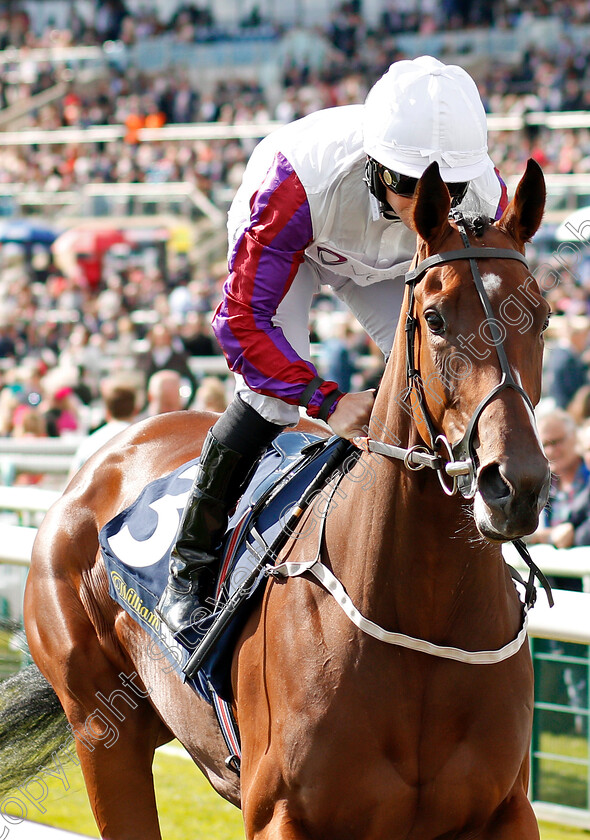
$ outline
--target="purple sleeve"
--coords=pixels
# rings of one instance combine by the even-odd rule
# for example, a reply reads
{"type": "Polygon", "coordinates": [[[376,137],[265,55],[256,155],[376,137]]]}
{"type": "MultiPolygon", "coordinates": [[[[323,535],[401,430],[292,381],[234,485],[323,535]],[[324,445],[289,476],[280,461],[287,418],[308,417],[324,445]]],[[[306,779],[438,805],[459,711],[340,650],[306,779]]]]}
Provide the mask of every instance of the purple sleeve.
{"type": "MultiPolygon", "coordinates": [[[[224,298],[214,314],[213,329],[231,369],[241,375],[252,390],[281,399],[290,404],[298,404],[306,387],[318,375],[314,365],[300,357],[288,342],[281,328],[274,325],[272,319],[291,285],[304,258],[304,252],[313,235],[309,205],[304,187],[286,158],[279,153],[250,203],[250,221],[236,242],[229,263],[229,274],[224,285],[224,298]]],[[[316,416],[324,399],[337,388],[337,383],[323,382],[312,396],[308,409],[309,416],[316,416]]]]}

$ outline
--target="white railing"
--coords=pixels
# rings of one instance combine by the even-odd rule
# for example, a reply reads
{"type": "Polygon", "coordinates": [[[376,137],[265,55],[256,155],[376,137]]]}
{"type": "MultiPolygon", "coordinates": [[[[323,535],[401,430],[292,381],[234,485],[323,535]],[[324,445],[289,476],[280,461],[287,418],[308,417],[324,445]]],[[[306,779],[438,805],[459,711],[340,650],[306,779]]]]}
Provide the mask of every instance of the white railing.
{"type": "MultiPolygon", "coordinates": [[[[129,183],[123,182],[110,184],[98,183],[83,184],[78,190],[52,191],[44,189],[34,189],[26,183],[0,184],[0,196],[5,196],[18,205],[28,207],[49,206],[68,207],[70,213],[80,214],[86,203],[99,199],[111,202],[132,200],[136,202],[163,205],[188,201],[216,226],[224,226],[226,215],[194,184],[185,182],[143,183],[129,183]]],[[[155,225],[157,220],[151,215],[148,220],[155,225]]],[[[110,210],[108,214],[110,218],[115,214],[109,204],[110,210]]],[[[125,216],[126,207],[122,207],[120,215],[125,216]]]]}
{"type": "MultiPolygon", "coordinates": [[[[173,124],[159,128],[144,128],[137,131],[138,140],[151,142],[176,141],[250,139],[262,138],[272,130],[283,124],[276,121],[258,123],[231,125],[224,123],[173,124]]],[[[74,128],[50,129],[30,129],[18,131],[6,131],[0,133],[0,146],[31,145],[54,145],[114,142],[123,139],[127,133],[125,125],[97,125],[86,129],[74,128]]]]}
{"type": "MultiPolygon", "coordinates": [[[[577,547],[565,549],[557,549],[551,545],[530,545],[528,547],[533,560],[545,574],[553,577],[572,578],[579,578],[582,582],[584,592],[590,593],[590,547],[577,547]]],[[[523,574],[528,572],[528,568],[512,544],[508,543],[503,546],[503,556],[508,563],[523,574]]]]}
{"type": "MultiPolygon", "coordinates": [[[[225,215],[196,185],[187,183],[137,184],[126,183],[82,185],[78,191],[48,192],[25,183],[0,184],[0,195],[19,207],[73,207],[79,210],[82,206],[99,198],[112,202],[118,198],[136,201],[157,201],[162,204],[187,200],[218,227],[224,227],[225,215]]],[[[209,142],[236,139],[261,139],[282,123],[275,121],[234,125],[220,123],[177,124],[138,130],[138,139],[143,142],[162,142],[203,140],[209,142]]],[[[0,132],[0,146],[80,144],[89,143],[122,142],[127,129],[121,125],[100,125],[87,128],[65,128],[53,130],[35,129],[0,132]]],[[[526,125],[541,125],[551,129],[587,128],[590,124],[590,112],[536,112],[522,115],[488,114],[489,131],[519,131],[526,125]]],[[[545,179],[550,202],[551,221],[558,222],[576,207],[572,197],[590,195],[590,175],[586,173],[546,173],[545,179]],[[551,203],[559,203],[555,211],[551,211],[551,203]],[[565,197],[568,207],[561,208],[565,197]]],[[[215,200],[223,205],[234,196],[230,189],[226,197],[222,187],[216,187],[215,200]]],[[[509,194],[513,193],[520,176],[508,179],[509,194]]],[[[111,206],[108,211],[112,216],[114,212],[111,206]]]]}
{"type": "Polygon", "coordinates": [[[0,51],[0,65],[19,63],[25,61],[40,63],[59,63],[63,62],[72,63],[90,61],[101,63],[105,61],[105,52],[102,46],[54,46],[47,48],[35,48],[31,49],[10,47],[0,51]]]}
{"type": "Polygon", "coordinates": [[[534,637],[583,644],[590,644],[590,593],[584,592],[574,592],[566,590],[553,589],[554,605],[551,609],[547,600],[541,591],[538,595],[537,601],[534,607],[529,613],[529,635],[534,637]]]}
{"type": "Polygon", "coordinates": [[[527,112],[523,114],[489,114],[487,118],[488,130],[493,131],[511,131],[520,130],[527,126],[535,126],[558,130],[584,128],[590,126],[590,112],[584,111],[562,111],[558,112],[527,112]]]}
{"type": "Polygon", "coordinates": [[[20,566],[29,567],[33,543],[37,533],[37,528],[28,526],[4,524],[0,522],[0,565],[20,566]]]}
{"type": "Polygon", "coordinates": [[[66,475],[69,471],[72,459],[82,438],[78,437],[64,438],[20,438],[0,437],[0,472],[6,475],[22,472],[37,474],[66,475]]]}
{"type": "MultiPolygon", "coordinates": [[[[555,606],[551,609],[541,592],[529,616],[529,631],[532,636],[586,644],[590,644],[590,592],[572,592],[558,589],[554,590],[555,606]]],[[[544,574],[586,578],[590,576],[590,548],[556,550],[548,546],[531,546],[531,553],[544,574]]],[[[0,511],[8,511],[20,514],[35,513],[44,513],[62,494],[58,491],[45,490],[33,487],[0,487],[0,511]]],[[[19,525],[10,525],[0,522],[0,564],[28,565],[30,561],[30,552],[37,528],[19,525]]],[[[505,547],[505,560],[523,572],[528,569],[513,548],[505,547]]]]}
{"type": "Polygon", "coordinates": [[[60,491],[34,487],[20,486],[0,486],[0,511],[8,511],[26,515],[31,514],[46,513],[50,506],[62,495],[60,491]]]}
{"type": "MultiPolygon", "coordinates": [[[[270,120],[258,123],[231,124],[210,122],[206,123],[172,124],[157,128],[142,128],[137,131],[138,140],[146,142],[193,141],[198,140],[207,141],[261,138],[282,125],[281,121],[270,120]]],[[[97,125],[87,128],[33,129],[0,132],[0,146],[31,145],[55,145],[115,142],[124,138],[128,130],[123,124],[97,125]]],[[[489,131],[519,131],[528,124],[558,130],[590,127],[590,111],[574,111],[569,112],[532,112],[524,114],[488,114],[487,119],[489,131]]]]}
{"type": "MultiPolygon", "coordinates": [[[[57,459],[53,471],[58,472],[63,463],[67,472],[81,437],[48,439],[26,439],[0,438],[0,459],[7,457],[27,464],[34,463],[36,472],[40,472],[38,458],[45,456],[48,460],[57,459]]],[[[557,549],[549,545],[530,545],[529,550],[534,561],[547,576],[569,578],[579,578],[584,583],[584,594],[590,594],[590,547],[578,547],[567,549],[557,549]]],[[[21,514],[44,514],[61,495],[61,491],[34,487],[0,485],[0,512],[5,511],[21,514]]],[[[548,616],[559,625],[563,624],[559,609],[546,614],[539,602],[531,613],[531,620],[536,634],[545,637],[543,628],[552,624],[547,625],[548,616]]],[[[512,544],[508,543],[503,546],[504,560],[524,575],[528,568],[512,544]]],[[[583,622],[587,626],[586,635],[578,641],[590,644],[590,607],[587,613],[588,619],[583,622]]],[[[3,562],[2,549],[2,539],[0,539],[0,562],[3,562]]],[[[10,532],[14,540],[18,538],[18,530],[10,532]]],[[[21,558],[22,552],[14,550],[14,554],[21,558]]],[[[0,533],[7,527],[0,522],[0,533]]],[[[567,593],[567,597],[577,595],[582,593],[567,593]]]]}
{"type": "MultiPolygon", "coordinates": [[[[548,545],[531,545],[529,549],[533,560],[546,575],[557,577],[581,579],[584,585],[584,592],[580,593],[558,590],[560,606],[549,610],[541,594],[530,615],[531,634],[544,638],[555,638],[552,634],[560,628],[569,635],[562,641],[574,641],[590,644],[590,547],[558,549],[548,545]],[[571,604],[587,604],[584,614],[570,608],[571,604]]],[[[26,464],[44,455],[49,459],[55,458],[59,467],[64,462],[67,472],[80,438],[60,439],[22,439],[0,438],[0,458],[22,459],[26,464]]],[[[0,512],[11,512],[22,515],[45,513],[60,496],[62,491],[34,487],[0,486],[0,512]]],[[[27,546],[31,543],[30,534],[31,528],[20,526],[8,526],[0,522],[0,562],[14,562],[3,555],[8,544],[10,558],[15,557],[20,562],[26,557],[27,546]],[[22,546],[16,545],[22,535],[22,546]]],[[[521,573],[527,574],[528,568],[514,547],[509,542],[503,546],[504,559],[521,573]]],[[[37,473],[42,471],[35,460],[37,473]]]]}

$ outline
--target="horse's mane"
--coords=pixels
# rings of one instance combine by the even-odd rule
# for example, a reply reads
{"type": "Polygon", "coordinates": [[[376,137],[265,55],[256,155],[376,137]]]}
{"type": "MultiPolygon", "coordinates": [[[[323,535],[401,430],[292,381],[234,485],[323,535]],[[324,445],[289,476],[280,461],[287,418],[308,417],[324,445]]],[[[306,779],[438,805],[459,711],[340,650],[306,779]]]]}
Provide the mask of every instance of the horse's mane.
{"type": "Polygon", "coordinates": [[[469,233],[479,238],[483,236],[487,229],[488,229],[494,221],[488,217],[482,214],[467,214],[461,216],[461,219],[464,223],[469,233]]]}

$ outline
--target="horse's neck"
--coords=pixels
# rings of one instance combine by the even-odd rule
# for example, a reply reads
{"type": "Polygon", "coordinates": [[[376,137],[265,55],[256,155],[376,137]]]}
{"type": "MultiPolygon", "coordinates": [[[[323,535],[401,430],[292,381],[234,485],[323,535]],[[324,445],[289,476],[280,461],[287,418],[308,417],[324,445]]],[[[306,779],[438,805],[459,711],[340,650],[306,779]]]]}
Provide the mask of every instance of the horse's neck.
{"type": "MultiPolygon", "coordinates": [[[[402,461],[365,452],[355,470],[355,477],[338,518],[340,528],[346,527],[346,545],[337,552],[349,585],[355,590],[359,608],[364,609],[378,622],[390,623],[392,610],[410,615],[431,605],[433,613],[464,609],[456,603],[460,593],[467,603],[477,600],[481,606],[481,592],[486,590],[490,598],[505,597],[502,565],[498,561],[498,550],[480,540],[472,518],[460,497],[447,497],[440,486],[436,473],[428,468],[415,473],[406,468],[402,461]]],[[[370,436],[405,448],[422,442],[411,414],[400,405],[405,382],[403,378],[386,377],[379,391],[370,427],[370,436]]]]}

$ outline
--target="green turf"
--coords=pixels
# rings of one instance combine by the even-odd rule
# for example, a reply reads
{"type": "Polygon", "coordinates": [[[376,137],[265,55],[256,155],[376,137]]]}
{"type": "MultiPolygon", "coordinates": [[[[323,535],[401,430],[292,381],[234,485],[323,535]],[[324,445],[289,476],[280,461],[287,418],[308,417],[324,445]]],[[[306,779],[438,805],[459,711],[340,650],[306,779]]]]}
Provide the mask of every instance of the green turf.
{"type": "Polygon", "coordinates": [[[588,840],[590,837],[590,832],[585,831],[578,829],[562,827],[551,824],[542,823],[540,824],[541,832],[541,840],[588,840]]]}
{"type": "Polygon", "coordinates": [[[15,647],[15,643],[14,630],[6,627],[3,622],[0,622],[0,680],[6,679],[21,668],[23,664],[24,658],[23,652],[15,647]]]}
{"type": "MultiPolygon", "coordinates": [[[[156,756],[154,768],[159,815],[164,840],[178,840],[182,838],[206,838],[210,840],[243,840],[244,836],[240,811],[226,802],[215,793],[195,765],[189,760],[159,752],[156,756]]],[[[63,767],[69,789],[65,789],[64,783],[57,778],[45,777],[48,790],[48,795],[41,805],[47,809],[44,814],[22,796],[6,809],[7,813],[24,817],[29,820],[70,830],[96,838],[100,838],[88,801],[80,769],[70,761],[63,767]],[[22,806],[26,801],[26,815],[22,806]]],[[[40,796],[38,792],[33,791],[33,796],[40,796]]]]}
{"type": "Polygon", "coordinates": [[[538,776],[537,782],[533,787],[535,799],[542,801],[585,810],[588,806],[588,740],[586,735],[562,734],[543,732],[540,737],[539,748],[544,755],[533,763],[533,767],[538,776]]]}
{"type": "MultiPolygon", "coordinates": [[[[177,840],[181,838],[206,838],[210,840],[243,840],[244,836],[240,812],[220,798],[211,788],[195,765],[188,759],[159,752],[156,757],[154,772],[156,783],[158,806],[164,840],[177,840]],[[190,790],[190,796],[184,797],[185,790],[190,790]]],[[[64,766],[69,787],[67,791],[58,779],[46,778],[49,793],[43,804],[47,809],[45,813],[38,811],[30,803],[25,818],[78,832],[95,838],[99,838],[88,802],[80,770],[72,762],[64,766]]],[[[551,824],[541,824],[541,840],[590,840],[590,832],[562,827],[551,824]]],[[[20,814],[16,802],[13,807],[6,808],[9,813],[20,814]]]]}

